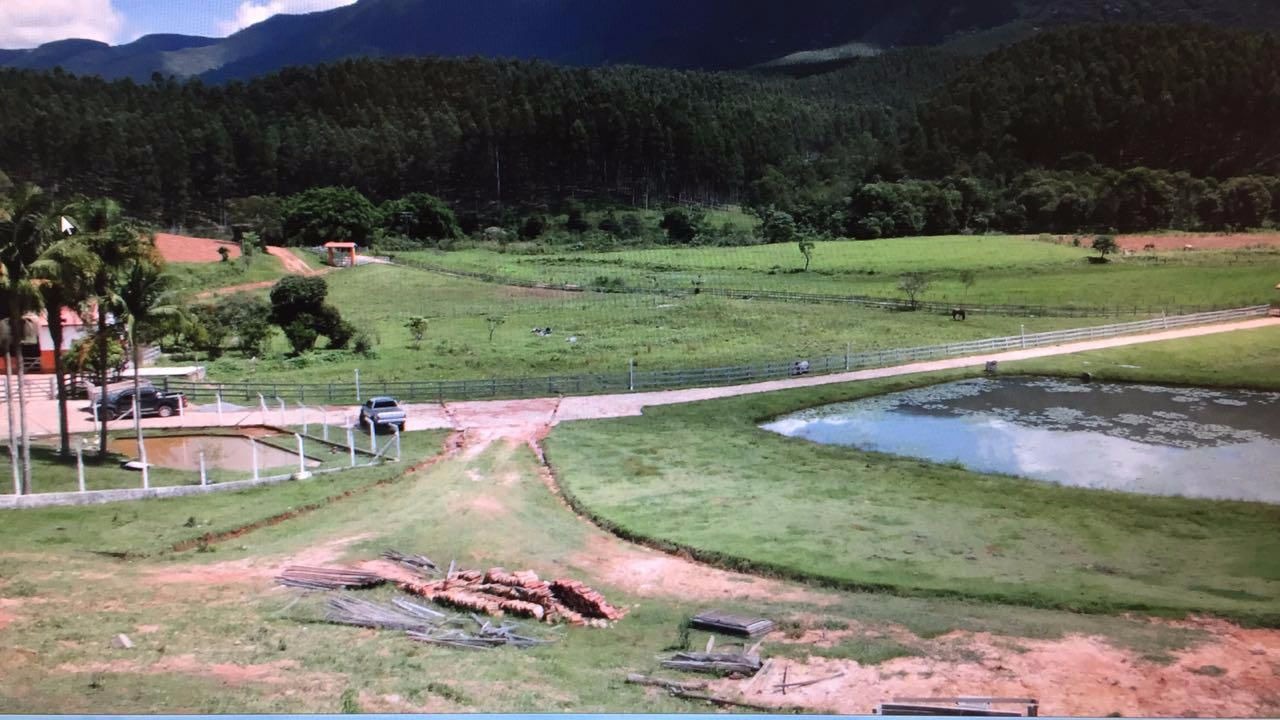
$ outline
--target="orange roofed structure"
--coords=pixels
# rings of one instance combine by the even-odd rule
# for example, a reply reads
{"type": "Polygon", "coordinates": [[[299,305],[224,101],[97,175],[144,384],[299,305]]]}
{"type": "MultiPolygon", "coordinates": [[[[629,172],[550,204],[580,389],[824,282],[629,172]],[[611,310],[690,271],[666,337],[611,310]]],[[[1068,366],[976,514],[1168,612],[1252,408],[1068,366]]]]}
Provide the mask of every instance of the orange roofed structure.
{"type": "MultiPolygon", "coordinates": [[[[22,355],[25,372],[44,373],[53,373],[55,352],[54,343],[49,332],[47,315],[43,312],[39,315],[29,315],[24,318],[25,331],[22,340],[22,355]]],[[[62,308],[61,315],[63,330],[63,341],[61,351],[65,352],[77,340],[90,333],[95,316],[91,310],[88,314],[90,323],[70,308],[62,308]]],[[[0,372],[4,369],[7,359],[0,355],[0,372]]]]}
{"type": "Polygon", "coordinates": [[[352,242],[330,242],[323,245],[328,254],[328,265],[336,267],[355,267],[357,255],[356,251],[357,245],[352,242]],[[338,259],[338,251],[342,251],[342,255],[348,255],[343,259],[338,259]]]}

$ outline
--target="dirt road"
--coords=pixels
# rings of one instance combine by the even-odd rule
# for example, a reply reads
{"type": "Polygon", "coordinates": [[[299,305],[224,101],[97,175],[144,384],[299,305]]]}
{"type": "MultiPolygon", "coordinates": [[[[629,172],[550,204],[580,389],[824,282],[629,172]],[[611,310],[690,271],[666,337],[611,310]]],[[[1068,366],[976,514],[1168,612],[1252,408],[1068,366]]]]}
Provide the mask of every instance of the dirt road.
{"type": "MultiPolygon", "coordinates": [[[[439,404],[409,404],[409,431],[446,428],[486,434],[490,436],[528,439],[565,420],[599,419],[642,415],[644,407],[677,404],[783,390],[981,366],[990,361],[1007,362],[1269,327],[1280,327],[1280,317],[1251,320],[1023,350],[956,358],[831,375],[803,377],[735,386],[610,395],[514,400],[474,401],[439,404]]],[[[184,417],[146,419],[146,427],[159,428],[228,427],[267,424],[321,423],[327,414],[331,425],[343,417],[346,424],[354,420],[358,407],[320,407],[279,409],[279,402],[269,399],[266,413],[258,407],[237,408],[218,413],[213,405],[188,410],[184,417]]],[[[34,436],[56,434],[58,425],[56,401],[45,400],[28,402],[28,422],[34,436]]],[[[71,404],[76,410],[70,420],[71,432],[90,432],[94,427],[87,413],[78,409],[88,404],[82,401],[71,404]]],[[[0,416],[0,429],[7,429],[6,418],[0,416]]]]}

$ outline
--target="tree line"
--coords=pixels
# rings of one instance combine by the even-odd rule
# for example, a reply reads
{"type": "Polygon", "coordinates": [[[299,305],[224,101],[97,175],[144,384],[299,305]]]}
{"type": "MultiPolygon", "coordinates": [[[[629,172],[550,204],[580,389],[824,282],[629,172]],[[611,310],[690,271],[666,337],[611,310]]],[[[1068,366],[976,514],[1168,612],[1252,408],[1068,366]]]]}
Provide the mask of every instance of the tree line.
{"type": "Polygon", "coordinates": [[[247,82],[215,86],[160,78],[146,84],[10,70],[0,72],[0,169],[58,193],[116,197],[134,216],[163,224],[221,223],[243,198],[289,197],[319,186],[350,187],[378,207],[419,192],[442,198],[454,208],[464,232],[512,224],[566,198],[597,198],[636,206],[682,196],[743,203],[785,211],[816,233],[865,237],[921,232],[996,229],[1009,231],[1146,230],[1162,227],[1221,229],[1265,223],[1276,213],[1275,176],[1280,175],[1280,136],[1270,125],[1280,109],[1280,45],[1273,35],[1198,27],[1088,26],[1043,33],[978,60],[961,60],[943,51],[905,50],[857,61],[840,70],[805,78],[616,67],[583,69],[504,60],[362,60],[286,70],[247,82]],[[1271,206],[1264,209],[1260,184],[1269,188],[1271,206]]]}

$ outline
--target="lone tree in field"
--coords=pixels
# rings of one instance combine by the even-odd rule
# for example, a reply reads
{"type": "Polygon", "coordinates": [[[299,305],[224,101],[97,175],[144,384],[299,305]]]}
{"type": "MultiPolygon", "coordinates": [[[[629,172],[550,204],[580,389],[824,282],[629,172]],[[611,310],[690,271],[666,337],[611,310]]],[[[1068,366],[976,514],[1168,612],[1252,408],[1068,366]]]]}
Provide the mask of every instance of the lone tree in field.
{"type": "Polygon", "coordinates": [[[918,309],[919,297],[925,293],[931,285],[931,281],[925,274],[917,272],[911,272],[903,275],[899,278],[898,289],[902,292],[907,295],[912,310],[918,309]]]}
{"type": "Polygon", "coordinates": [[[270,293],[272,322],[281,327],[296,354],[302,354],[312,349],[320,335],[328,336],[330,349],[343,349],[356,331],[351,324],[343,320],[335,307],[324,302],[327,294],[327,284],[322,277],[289,276],[279,280],[270,293]]]}
{"type": "Polygon", "coordinates": [[[1092,244],[1092,249],[1098,251],[1100,254],[1099,262],[1106,262],[1107,255],[1115,252],[1119,249],[1114,237],[1107,235],[1100,235],[1095,238],[1092,244]]]}
{"type": "Polygon", "coordinates": [[[489,315],[486,319],[488,325],[489,333],[488,337],[490,343],[492,343],[494,334],[499,327],[505,324],[506,320],[504,316],[498,315],[489,315]]]}
{"type": "Polygon", "coordinates": [[[413,343],[413,348],[417,350],[421,349],[422,342],[424,338],[428,324],[427,319],[420,316],[411,318],[406,324],[406,328],[409,330],[413,343]]]}
{"type": "Polygon", "coordinates": [[[960,272],[958,278],[965,290],[965,301],[967,302],[968,293],[975,284],[977,279],[976,274],[973,270],[966,269],[960,272]]]}
{"type": "Polygon", "coordinates": [[[804,269],[805,273],[809,270],[815,246],[815,243],[810,239],[804,238],[798,241],[798,247],[805,260],[804,269]]]}

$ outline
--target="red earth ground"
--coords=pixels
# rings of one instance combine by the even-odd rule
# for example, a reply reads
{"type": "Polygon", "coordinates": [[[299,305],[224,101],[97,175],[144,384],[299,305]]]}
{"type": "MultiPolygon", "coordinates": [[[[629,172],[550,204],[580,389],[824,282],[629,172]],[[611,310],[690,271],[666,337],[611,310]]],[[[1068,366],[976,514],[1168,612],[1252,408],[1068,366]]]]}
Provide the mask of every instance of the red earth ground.
{"type": "MultiPolygon", "coordinates": [[[[1153,251],[1160,252],[1194,250],[1225,250],[1257,247],[1280,248],[1280,233],[1266,233],[1171,234],[1163,235],[1131,235],[1117,236],[1116,240],[1121,249],[1134,252],[1153,251]],[[1154,246],[1152,250],[1147,249],[1154,246]]],[[[1063,236],[1058,238],[1059,243],[1071,244],[1073,236],[1063,236]]],[[[1090,236],[1087,242],[1082,239],[1082,244],[1086,246],[1092,241],[1090,236]]]]}
{"type": "Polygon", "coordinates": [[[241,256],[240,248],[236,243],[212,239],[182,236],[158,232],[155,236],[155,244],[165,261],[171,263],[206,263],[221,262],[220,248],[226,247],[232,260],[241,256]]]}

